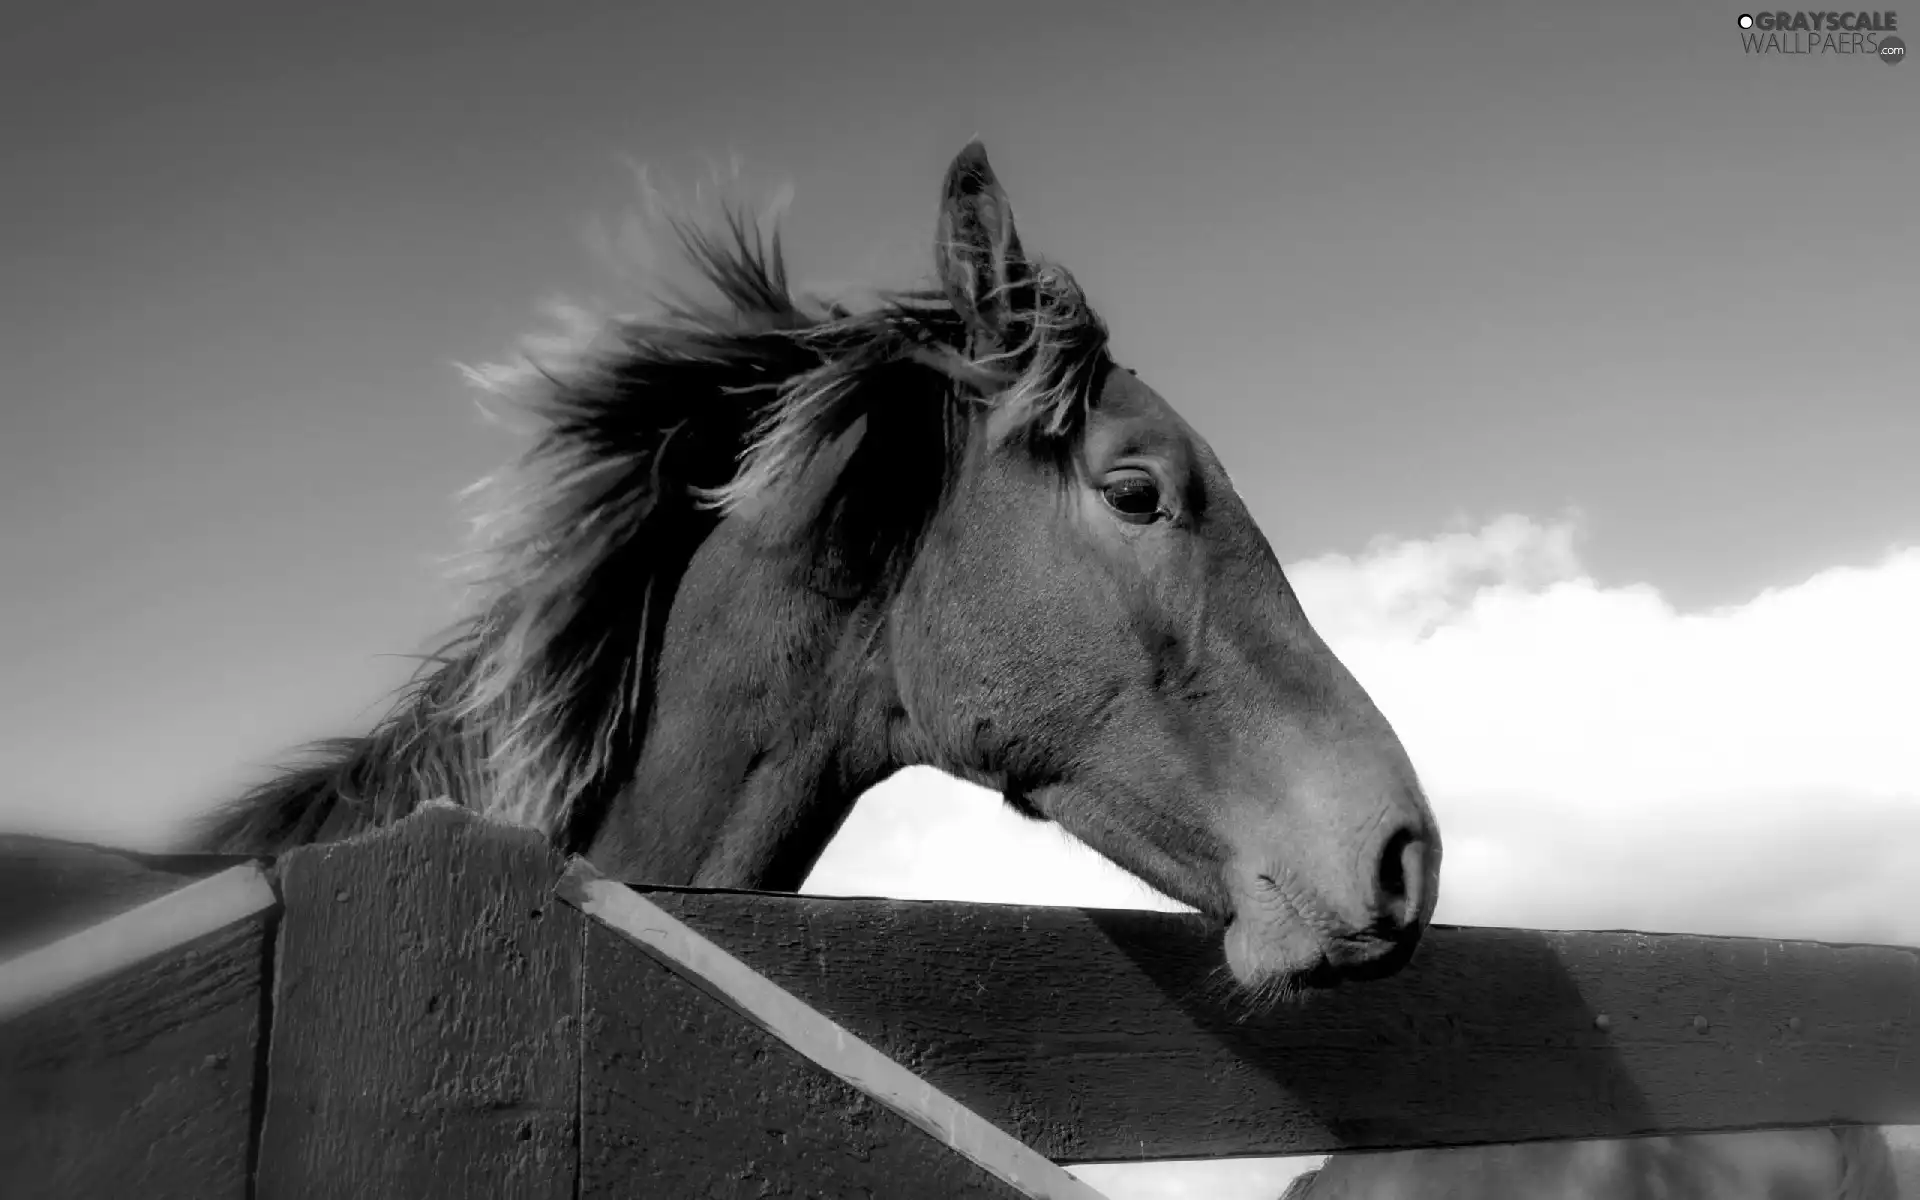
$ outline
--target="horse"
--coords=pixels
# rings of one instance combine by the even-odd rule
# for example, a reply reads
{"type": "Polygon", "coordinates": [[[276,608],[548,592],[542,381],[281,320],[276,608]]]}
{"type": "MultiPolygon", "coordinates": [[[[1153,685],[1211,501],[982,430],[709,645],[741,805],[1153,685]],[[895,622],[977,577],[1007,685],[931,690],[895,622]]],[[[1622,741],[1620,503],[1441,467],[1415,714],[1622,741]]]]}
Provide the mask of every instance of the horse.
{"type": "Polygon", "coordinates": [[[1279,1200],[1534,1200],[1539,1197],[1578,1200],[1894,1200],[1901,1195],[1889,1140],[1878,1126],[1844,1127],[1604,1140],[1563,1141],[1335,1155],[1322,1167],[1295,1178],[1279,1200]]]}
{"type": "Polygon", "coordinates": [[[1437,901],[1441,836],[1409,757],[1383,714],[1317,633],[1211,447],[1110,349],[1107,328],[1070,272],[1024,251],[1007,195],[977,138],[947,168],[934,238],[934,282],[851,305],[790,287],[778,228],[724,203],[717,219],[671,212],[664,223],[710,298],[663,293],[646,314],[602,318],[515,366],[472,373],[533,427],[523,454],[480,486],[472,605],[367,735],[326,741],[211,816],[197,831],[203,849],[262,854],[367,830],[440,796],[527,827],[616,877],[655,884],[796,891],[861,794],[902,767],[925,764],[1000,792],[1014,812],[1056,824],[1126,871],[1214,920],[1237,989],[1266,1000],[1397,972],[1413,954],[1437,901]]]}

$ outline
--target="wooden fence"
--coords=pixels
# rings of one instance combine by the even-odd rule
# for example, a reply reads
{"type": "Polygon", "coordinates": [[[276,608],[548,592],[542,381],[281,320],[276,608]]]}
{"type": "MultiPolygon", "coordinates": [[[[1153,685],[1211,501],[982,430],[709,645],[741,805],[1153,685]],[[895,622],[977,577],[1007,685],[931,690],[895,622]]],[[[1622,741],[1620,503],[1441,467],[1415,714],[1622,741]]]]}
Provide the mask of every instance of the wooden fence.
{"type": "Polygon", "coordinates": [[[437,805],[375,836],[292,852],[273,864],[221,858],[152,858],[24,838],[0,839],[0,1196],[189,1196],[193,1197],[1092,1196],[1054,1163],[1252,1155],[1835,1124],[1920,1122],[1920,952],[1902,948],[1638,934],[1438,928],[1401,976],[1271,1012],[1250,1012],[1221,982],[1217,934],[1187,915],[624,888],[562,861],[531,836],[437,805]]]}

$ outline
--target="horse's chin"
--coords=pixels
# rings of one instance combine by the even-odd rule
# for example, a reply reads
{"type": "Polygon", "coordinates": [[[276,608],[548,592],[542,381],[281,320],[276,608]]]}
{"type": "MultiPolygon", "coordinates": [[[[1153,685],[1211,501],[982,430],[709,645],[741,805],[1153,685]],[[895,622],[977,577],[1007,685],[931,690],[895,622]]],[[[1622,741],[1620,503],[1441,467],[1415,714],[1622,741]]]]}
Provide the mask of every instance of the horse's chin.
{"type": "Polygon", "coordinates": [[[1224,939],[1225,959],[1238,986],[1258,996],[1287,1000],[1349,984],[1382,979],[1399,972],[1410,961],[1418,935],[1395,942],[1367,935],[1340,937],[1325,941],[1306,931],[1288,926],[1262,928],[1258,923],[1236,918],[1228,921],[1224,939]]]}
{"type": "Polygon", "coordinates": [[[1294,999],[1309,991],[1334,987],[1339,981],[1328,958],[1311,937],[1286,931],[1275,936],[1273,930],[1257,931],[1251,921],[1230,919],[1224,932],[1224,950],[1228,968],[1237,985],[1251,994],[1278,999],[1294,999]]]}

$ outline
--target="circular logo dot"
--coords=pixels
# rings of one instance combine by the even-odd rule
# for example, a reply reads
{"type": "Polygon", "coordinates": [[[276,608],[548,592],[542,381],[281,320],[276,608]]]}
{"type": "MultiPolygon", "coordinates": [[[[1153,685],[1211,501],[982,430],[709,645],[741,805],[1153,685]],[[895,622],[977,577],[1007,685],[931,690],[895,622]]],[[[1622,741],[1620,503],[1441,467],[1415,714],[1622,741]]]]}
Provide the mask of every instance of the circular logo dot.
{"type": "Polygon", "coordinates": [[[1751,29],[1754,24],[1754,19],[1752,15],[1748,14],[1743,14],[1738,17],[1738,24],[1741,29],[1751,29]]]}
{"type": "Polygon", "coordinates": [[[1878,52],[1880,59],[1884,62],[1900,62],[1906,57],[1906,46],[1903,40],[1897,36],[1888,36],[1880,40],[1878,52]]]}

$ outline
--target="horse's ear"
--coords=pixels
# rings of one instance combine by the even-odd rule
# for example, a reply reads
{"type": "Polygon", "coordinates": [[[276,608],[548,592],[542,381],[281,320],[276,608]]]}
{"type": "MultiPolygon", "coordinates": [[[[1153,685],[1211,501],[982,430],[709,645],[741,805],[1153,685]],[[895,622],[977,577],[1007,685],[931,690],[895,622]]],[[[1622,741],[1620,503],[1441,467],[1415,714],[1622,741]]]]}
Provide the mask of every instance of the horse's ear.
{"type": "Polygon", "coordinates": [[[1007,195],[992,171],[983,144],[977,138],[966,145],[953,160],[947,172],[936,238],[936,272],[947,298],[974,333],[1006,349],[1023,340],[1018,327],[1031,316],[1035,306],[1034,273],[1021,248],[1007,195]]]}

